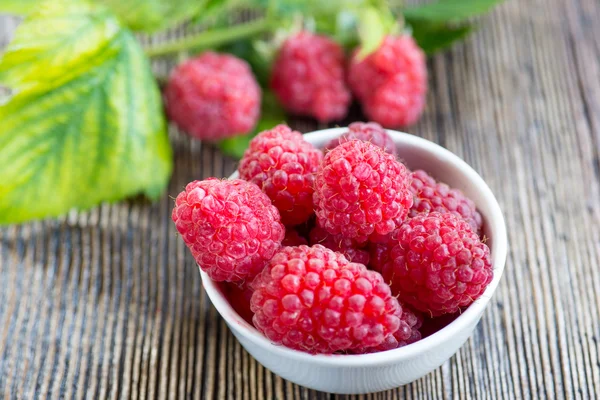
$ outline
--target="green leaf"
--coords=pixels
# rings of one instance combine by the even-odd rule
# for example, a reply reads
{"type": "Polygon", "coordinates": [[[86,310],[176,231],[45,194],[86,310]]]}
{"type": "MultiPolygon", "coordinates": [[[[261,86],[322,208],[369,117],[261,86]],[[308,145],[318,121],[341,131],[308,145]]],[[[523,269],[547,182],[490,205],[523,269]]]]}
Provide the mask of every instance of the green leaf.
{"type": "Polygon", "coordinates": [[[405,8],[403,11],[405,18],[413,20],[424,20],[434,22],[456,22],[487,13],[494,6],[502,2],[502,0],[440,0],[436,2],[405,8]]]}
{"type": "Polygon", "coordinates": [[[263,95],[261,110],[261,118],[252,133],[245,135],[228,138],[221,141],[218,144],[219,149],[225,154],[234,158],[241,159],[249,144],[250,140],[260,132],[271,128],[286,121],[286,115],[278,100],[272,92],[266,90],[263,95]]]}
{"type": "Polygon", "coordinates": [[[6,13],[7,14],[25,15],[31,12],[40,2],[40,0],[0,0],[0,14],[6,13]]]}
{"type": "Polygon", "coordinates": [[[308,16],[323,15],[327,14],[334,15],[343,10],[362,6],[370,4],[370,0],[253,0],[249,2],[269,10],[269,11],[281,16],[288,16],[298,14],[302,14],[308,16]]]}
{"type": "Polygon", "coordinates": [[[109,7],[119,18],[124,24],[133,30],[138,31],[152,32],[173,26],[188,19],[192,19],[200,13],[209,2],[211,7],[215,7],[226,0],[95,0],[99,3],[102,3],[109,7]]]}
{"type": "Polygon", "coordinates": [[[146,58],[132,34],[119,26],[118,22],[102,8],[68,0],[45,2],[20,25],[0,64],[0,81],[13,90],[13,95],[0,109],[0,224],[19,222],[37,218],[62,215],[72,209],[86,209],[105,201],[115,201],[141,192],[153,199],[158,197],[166,187],[172,168],[172,159],[159,92],[146,58]]]}
{"type": "Polygon", "coordinates": [[[413,37],[417,43],[424,51],[427,55],[431,55],[437,51],[448,48],[458,41],[463,39],[471,33],[474,29],[473,25],[452,26],[436,23],[426,23],[421,21],[417,21],[411,24],[413,37]]]}
{"type": "Polygon", "coordinates": [[[386,22],[380,12],[375,7],[367,7],[359,16],[358,31],[361,47],[358,57],[363,58],[377,49],[383,41],[387,33],[386,22]]]}

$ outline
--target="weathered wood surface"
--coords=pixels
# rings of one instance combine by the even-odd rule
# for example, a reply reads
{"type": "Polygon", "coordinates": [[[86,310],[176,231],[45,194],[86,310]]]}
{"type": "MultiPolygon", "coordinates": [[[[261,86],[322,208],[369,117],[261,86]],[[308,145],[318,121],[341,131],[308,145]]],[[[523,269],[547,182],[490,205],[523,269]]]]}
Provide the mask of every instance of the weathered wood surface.
{"type": "MultiPolygon", "coordinates": [[[[434,141],[457,153],[483,175],[501,202],[509,229],[510,251],[503,281],[473,336],[459,353],[435,372],[411,385],[363,398],[375,399],[540,398],[592,399],[600,396],[600,57],[600,3],[596,0],[510,0],[480,21],[481,29],[467,42],[431,59],[428,105],[423,120],[409,131],[434,141]]],[[[273,399],[347,398],[315,392],[290,384],[261,367],[241,348],[205,297],[196,267],[170,221],[172,200],[166,195],[155,205],[137,201],[102,206],[88,213],[72,214],[59,221],[45,221],[0,229],[0,392],[6,398],[140,398],[273,399]]],[[[215,176],[228,176],[236,164],[210,147],[172,133],[177,165],[167,194],[174,196],[189,180],[215,176]]],[[[0,45],[6,43],[15,23],[5,17],[0,20],[0,45]]],[[[294,126],[304,132],[318,127],[311,120],[293,120],[294,126]]],[[[163,61],[154,65],[162,73],[171,65],[163,61]]]]}

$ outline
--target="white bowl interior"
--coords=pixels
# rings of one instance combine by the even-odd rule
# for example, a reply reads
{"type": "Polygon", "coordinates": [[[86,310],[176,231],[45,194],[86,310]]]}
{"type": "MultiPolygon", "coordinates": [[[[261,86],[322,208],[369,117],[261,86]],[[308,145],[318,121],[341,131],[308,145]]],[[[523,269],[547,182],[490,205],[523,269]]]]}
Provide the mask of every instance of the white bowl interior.
{"type": "MultiPolygon", "coordinates": [[[[496,288],[503,272],[507,251],[506,227],[498,202],[485,182],[472,168],[457,156],[445,149],[427,140],[411,135],[394,131],[388,131],[397,145],[399,157],[411,169],[423,169],[439,180],[461,190],[474,201],[484,220],[484,233],[490,246],[494,271],[494,278],[482,296],[478,299],[450,324],[429,336],[415,343],[398,349],[377,353],[361,355],[313,355],[283,347],[272,343],[237,314],[223,295],[217,284],[201,271],[202,281],[208,295],[218,311],[244,346],[260,361],[271,362],[273,371],[298,383],[310,386],[310,376],[304,377],[296,371],[291,375],[282,370],[276,370],[281,365],[272,363],[273,358],[328,368],[363,368],[367,366],[378,368],[413,359],[433,348],[440,348],[440,344],[447,342],[455,342],[451,354],[442,354],[430,363],[435,368],[452,355],[469,336],[496,288]],[[268,357],[263,352],[271,353],[268,357]],[[461,343],[456,343],[459,337],[461,343]]],[[[388,388],[390,383],[379,385],[368,384],[361,386],[360,382],[347,382],[348,390],[332,385],[312,385],[317,389],[341,393],[361,393],[388,388]]],[[[305,134],[305,139],[318,147],[322,147],[329,141],[345,132],[347,128],[334,128],[305,134]]],[[[398,384],[409,382],[408,377],[397,377],[398,384]]],[[[422,373],[410,375],[410,379],[415,379],[431,370],[422,373]]],[[[229,178],[237,178],[236,172],[229,178]]]]}

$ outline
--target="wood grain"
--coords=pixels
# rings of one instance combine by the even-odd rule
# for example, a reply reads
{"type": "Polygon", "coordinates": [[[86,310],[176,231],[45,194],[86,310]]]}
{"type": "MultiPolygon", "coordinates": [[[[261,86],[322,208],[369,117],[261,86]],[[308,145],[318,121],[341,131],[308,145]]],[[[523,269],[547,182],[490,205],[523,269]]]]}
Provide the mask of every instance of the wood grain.
{"type": "MultiPolygon", "coordinates": [[[[503,280],[475,333],[458,354],[433,373],[412,384],[387,392],[364,396],[337,396],[316,392],[288,383],[263,368],[242,349],[208,301],[192,258],[170,222],[171,200],[189,180],[228,175],[235,169],[235,162],[208,146],[171,131],[176,157],[175,171],[167,193],[155,205],[137,200],[102,206],[86,213],[72,213],[60,219],[0,228],[0,393],[6,399],[68,398],[203,399],[421,399],[550,398],[591,399],[600,396],[600,116],[600,3],[596,0],[509,0],[481,20],[478,32],[466,42],[429,60],[430,82],[427,110],[420,123],[408,131],[443,145],[465,159],[486,179],[500,201],[509,227],[510,252],[503,280]]],[[[5,45],[16,25],[15,19],[0,17],[0,46],[5,45]]],[[[292,125],[303,132],[324,127],[304,119],[293,119],[292,125]]],[[[167,74],[174,61],[158,59],[153,66],[158,74],[167,74]]],[[[145,41],[169,40],[183,32],[175,31],[145,41]]],[[[362,118],[356,111],[348,121],[362,118]]]]}

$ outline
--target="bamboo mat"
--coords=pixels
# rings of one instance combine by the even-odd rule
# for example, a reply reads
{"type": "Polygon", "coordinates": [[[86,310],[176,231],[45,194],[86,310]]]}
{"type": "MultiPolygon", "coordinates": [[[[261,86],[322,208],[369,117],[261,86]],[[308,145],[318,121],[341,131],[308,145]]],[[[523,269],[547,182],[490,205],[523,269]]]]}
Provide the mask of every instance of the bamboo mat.
{"type": "MultiPolygon", "coordinates": [[[[507,220],[510,250],[505,272],[498,290],[472,337],[456,355],[433,373],[409,385],[391,391],[356,398],[375,399],[562,398],[591,399],[600,397],[600,58],[600,3],[596,0],[509,0],[479,22],[480,30],[466,42],[429,60],[430,88],[425,116],[409,132],[443,145],[466,160],[484,177],[499,199],[507,220]]],[[[66,218],[0,228],[0,394],[7,399],[59,398],[212,399],[336,399],[355,398],[314,392],[280,379],[253,360],[234,339],[204,294],[195,262],[176,233],[170,218],[172,199],[189,180],[230,175],[237,165],[212,147],[190,140],[174,131],[170,133],[175,152],[175,170],[167,193],[154,205],[138,200],[102,206],[85,213],[70,213],[66,218]]],[[[16,23],[7,17],[0,19],[0,46],[6,43],[16,23]]],[[[309,120],[293,119],[293,127],[305,132],[321,127],[309,120]]],[[[173,63],[165,60],[154,63],[157,73],[165,73],[173,63]]],[[[350,120],[362,119],[357,111],[350,120]]]]}

